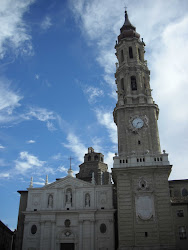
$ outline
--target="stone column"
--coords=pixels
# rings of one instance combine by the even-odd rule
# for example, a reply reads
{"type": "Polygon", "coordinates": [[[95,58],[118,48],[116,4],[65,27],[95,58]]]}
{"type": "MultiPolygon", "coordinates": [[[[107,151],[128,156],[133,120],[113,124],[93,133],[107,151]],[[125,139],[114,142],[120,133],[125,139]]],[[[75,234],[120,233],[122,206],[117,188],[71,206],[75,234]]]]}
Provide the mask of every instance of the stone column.
{"type": "Polygon", "coordinates": [[[94,224],[94,220],[92,220],[91,222],[90,220],[91,228],[91,248],[89,249],[94,250],[95,250],[95,235],[94,224]]]}
{"type": "Polygon", "coordinates": [[[55,221],[52,221],[51,224],[51,249],[55,249],[55,221]]]}
{"type": "Polygon", "coordinates": [[[79,223],[79,250],[82,250],[83,248],[83,220],[80,220],[79,223]]]}
{"type": "Polygon", "coordinates": [[[43,248],[43,239],[44,227],[45,223],[46,222],[42,221],[40,223],[40,250],[44,249],[43,248]]]}

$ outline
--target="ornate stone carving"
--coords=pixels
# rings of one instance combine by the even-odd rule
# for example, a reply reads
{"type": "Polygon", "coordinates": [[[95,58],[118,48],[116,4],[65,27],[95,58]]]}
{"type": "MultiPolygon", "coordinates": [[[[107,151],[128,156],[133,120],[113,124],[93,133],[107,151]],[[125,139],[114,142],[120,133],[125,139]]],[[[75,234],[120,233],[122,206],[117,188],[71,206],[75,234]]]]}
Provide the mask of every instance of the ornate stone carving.
{"type": "Polygon", "coordinates": [[[149,124],[149,120],[147,116],[145,115],[132,115],[134,116],[130,116],[128,127],[129,131],[134,132],[132,133],[138,134],[141,129],[144,131],[148,128],[149,124]],[[135,120],[136,119],[141,119],[143,122],[143,126],[141,127],[137,127],[133,126],[133,120],[135,120]]]}

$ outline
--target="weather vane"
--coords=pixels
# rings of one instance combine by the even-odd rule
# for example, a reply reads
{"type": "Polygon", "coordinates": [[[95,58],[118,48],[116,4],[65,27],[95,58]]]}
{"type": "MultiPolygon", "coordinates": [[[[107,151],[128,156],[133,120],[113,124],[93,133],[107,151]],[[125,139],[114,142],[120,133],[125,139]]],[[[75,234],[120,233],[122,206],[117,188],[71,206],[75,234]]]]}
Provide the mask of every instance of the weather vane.
{"type": "Polygon", "coordinates": [[[71,160],[73,159],[75,159],[70,156],[68,159],[69,161],[70,159],[70,170],[71,168],[71,160]]]}

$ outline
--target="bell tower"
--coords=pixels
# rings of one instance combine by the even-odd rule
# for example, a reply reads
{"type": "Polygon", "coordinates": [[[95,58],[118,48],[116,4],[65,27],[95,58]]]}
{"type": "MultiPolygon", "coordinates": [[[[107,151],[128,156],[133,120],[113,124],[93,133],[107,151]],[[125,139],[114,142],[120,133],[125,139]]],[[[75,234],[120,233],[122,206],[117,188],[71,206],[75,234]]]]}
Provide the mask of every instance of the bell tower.
{"type": "Polygon", "coordinates": [[[114,163],[112,171],[113,179],[117,189],[118,232],[118,236],[119,250],[132,249],[175,249],[175,245],[173,232],[169,192],[168,179],[172,167],[168,160],[168,155],[165,151],[161,152],[158,128],[157,122],[159,113],[158,105],[154,101],[152,97],[150,85],[150,72],[147,66],[147,62],[144,57],[145,53],[145,43],[129,20],[127,12],[125,10],[125,21],[120,30],[120,34],[115,46],[117,59],[115,76],[116,80],[118,100],[114,112],[114,121],[117,125],[118,137],[118,153],[114,158],[114,163]]]}

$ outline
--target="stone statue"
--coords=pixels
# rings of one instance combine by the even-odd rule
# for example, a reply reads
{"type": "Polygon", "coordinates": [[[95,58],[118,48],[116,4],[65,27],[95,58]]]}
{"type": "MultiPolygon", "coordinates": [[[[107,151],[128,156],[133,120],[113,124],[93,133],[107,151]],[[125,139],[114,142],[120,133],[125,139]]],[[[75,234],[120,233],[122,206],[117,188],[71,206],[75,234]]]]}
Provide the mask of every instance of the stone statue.
{"type": "Polygon", "coordinates": [[[67,190],[66,197],[66,203],[71,204],[72,202],[72,195],[71,190],[67,190]]]}
{"type": "Polygon", "coordinates": [[[85,196],[85,205],[86,207],[90,207],[90,196],[91,195],[87,194],[85,196]]]}

